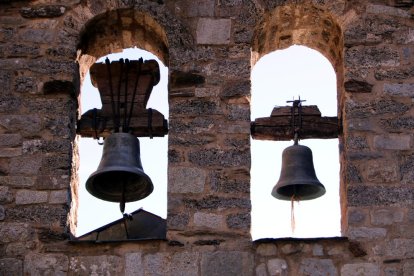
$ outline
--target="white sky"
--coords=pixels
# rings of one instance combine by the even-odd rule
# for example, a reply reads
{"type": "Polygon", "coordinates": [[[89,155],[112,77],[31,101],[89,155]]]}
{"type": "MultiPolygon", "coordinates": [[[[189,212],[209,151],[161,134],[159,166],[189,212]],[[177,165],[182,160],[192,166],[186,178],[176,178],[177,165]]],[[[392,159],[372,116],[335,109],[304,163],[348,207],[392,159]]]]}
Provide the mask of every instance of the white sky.
{"type": "MultiPolygon", "coordinates": [[[[301,202],[295,205],[296,228],[293,234],[291,230],[290,211],[290,202],[278,200],[271,196],[271,192],[280,175],[281,152],[293,142],[251,141],[252,164],[251,175],[252,225],[252,238],[309,237],[325,237],[340,236],[339,173],[338,139],[330,140],[304,140],[299,143],[308,146],[313,152],[316,174],[328,192],[319,199],[301,202]]],[[[252,101],[251,118],[268,117],[274,106],[285,106],[287,101],[299,96],[306,101],[302,105],[317,105],[324,116],[336,116],[336,82],[334,70],[328,60],[319,53],[306,47],[293,46],[285,50],[274,52],[260,59],[252,70],[252,101]]],[[[81,235],[120,218],[119,204],[99,200],[88,193],[85,188],[85,183],[90,174],[95,171],[101,159],[102,146],[97,145],[97,140],[82,138],[80,144],[80,203],[78,211],[78,221],[77,236],[81,235]]],[[[148,197],[139,201],[126,204],[126,212],[131,212],[142,207],[146,210],[166,219],[167,206],[167,137],[155,139],[140,138],[141,150],[141,159],[144,170],[150,177],[154,185],[154,192],[148,197]]],[[[141,57],[145,60],[156,59],[160,65],[161,81],[154,89],[147,107],[155,108],[168,118],[167,69],[155,56],[138,49],[127,49],[122,53],[109,55],[111,60],[122,58],[137,59],[141,57]]],[[[84,112],[92,108],[100,108],[99,92],[92,86],[88,75],[82,87],[82,111],[84,112]]]]}

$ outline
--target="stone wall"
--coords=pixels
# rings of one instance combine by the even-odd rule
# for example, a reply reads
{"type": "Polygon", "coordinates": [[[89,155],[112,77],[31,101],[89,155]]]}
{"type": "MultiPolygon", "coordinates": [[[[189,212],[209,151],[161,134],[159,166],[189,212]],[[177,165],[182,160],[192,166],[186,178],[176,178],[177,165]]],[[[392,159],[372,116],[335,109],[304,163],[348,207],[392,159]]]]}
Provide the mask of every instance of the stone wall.
{"type": "Polygon", "coordinates": [[[17,1],[1,0],[0,8],[0,275],[238,275],[414,275],[414,207],[413,139],[414,39],[413,2],[409,0],[322,1],[318,0],[201,0],[196,3],[189,0],[121,0],[105,1],[81,0],[59,1],[55,0],[17,1]],[[76,225],[77,199],[77,139],[75,134],[80,86],[87,71],[98,57],[133,46],[155,53],[169,67],[169,143],[167,240],[110,243],[72,242],[69,235],[76,225]],[[342,128],[340,140],[342,226],[343,237],[320,239],[287,239],[250,241],[250,71],[255,62],[269,52],[299,44],[318,50],[330,60],[337,74],[338,112],[342,128]]]}

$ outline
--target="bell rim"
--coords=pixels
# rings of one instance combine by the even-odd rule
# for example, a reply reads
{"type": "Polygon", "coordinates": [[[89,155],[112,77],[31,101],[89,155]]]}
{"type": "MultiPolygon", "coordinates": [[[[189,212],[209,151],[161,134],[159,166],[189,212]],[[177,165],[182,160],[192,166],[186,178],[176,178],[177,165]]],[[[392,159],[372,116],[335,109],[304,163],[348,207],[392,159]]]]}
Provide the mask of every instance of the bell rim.
{"type": "Polygon", "coordinates": [[[96,193],[97,189],[94,188],[93,181],[95,178],[104,173],[111,172],[124,172],[141,175],[146,180],[148,188],[144,193],[139,194],[139,196],[131,197],[125,199],[125,202],[134,202],[143,199],[147,197],[153,192],[154,188],[152,181],[148,175],[142,170],[138,168],[130,169],[124,167],[118,166],[110,166],[98,171],[96,171],[90,175],[85,184],[86,189],[89,193],[95,197],[105,201],[112,202],[121,202],[121,195],[112,196],[108,194],[102,193],[96,193]]]}
{"type": "Polygon", "coordinates": [[[318,198],[326,194],[326,189],[322,183],[311,183],[311,185],[308,181],[308,183],[299,183],[287,185],[281,187],[275,186],[272,191],[271,195],[277,199],[290,201],[292,200],[292,196],[288,196],[281,193],[279,191],[284,188],[290,186],[302,186],[307,187],[311,186],[316,187],[318,188],[316,193],[311,194],[304,197],[302,197],[294,198],[294,200],[304,201],[308,200],[312,200],[318,198]]]}

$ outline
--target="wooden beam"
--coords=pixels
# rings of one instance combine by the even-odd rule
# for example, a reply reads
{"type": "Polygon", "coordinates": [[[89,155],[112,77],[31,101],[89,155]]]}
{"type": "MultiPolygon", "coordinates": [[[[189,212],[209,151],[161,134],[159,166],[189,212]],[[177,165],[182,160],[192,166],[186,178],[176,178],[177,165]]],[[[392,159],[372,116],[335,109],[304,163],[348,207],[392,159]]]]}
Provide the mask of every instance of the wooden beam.
{"type": "Polygon", "coordinates": [[[136,61],[126,61],[121,60],[108,63],[97,63],[92,66],[90,70],[91,78],[93,85],[98,88],[101,97],[102,107],[100,110],[94,109],[88,111],[83,114],[77,124],[77,133],[84,137],[107,137],[117,129],[118,132],[122,125],[122,131],[127,131],[138,137],[160,137],[165,136],[168,132],[168,124],[163,114],[153,109],[146,109],[146,105],[151,94],[154,85],[158,83],[160,79],[158,63],[154,60],[144,61],[140,59],[136,61]],[[118,124],[116,127],[113,117],[115,111],[118,124]],[[131,119],[128,126],[129,118],[131,119]]]}
{"type": "MultiPolygon", "coordinates": [[[[149,116],[150,111],[148,110],[140,111],[142,112],[131,118],[130,133],[138,137],[162,137],[168,134],[168,122],[161,113],[156,110],[152,109],[151,114],[149,116]]],[[[112,118],[107,116],[102,116],[101,110],[90,110],[83,114],[77,125],[77,133],[83,137],[108,137],[113,131],[114,124],[112,118]]]]}
{"type": "MultiPolygon", "coordinates": [[[[270,117],[256,118],[254,122],[251,123],[251,135],[253,139],[260,140],[289,141],[293,139],[291,107],[288,106],[284,107],[275,107],[270,117]]],[[[340,129],[337,117],[322,117],[317,106],[303,106],[301,115],[302,121],[302,127],[300,131],[300,139],[326,139],[337,138],[340,132],[340,129]]],[[[297,112],[295,115],[296,123],[298,122],[297,112]]]]}

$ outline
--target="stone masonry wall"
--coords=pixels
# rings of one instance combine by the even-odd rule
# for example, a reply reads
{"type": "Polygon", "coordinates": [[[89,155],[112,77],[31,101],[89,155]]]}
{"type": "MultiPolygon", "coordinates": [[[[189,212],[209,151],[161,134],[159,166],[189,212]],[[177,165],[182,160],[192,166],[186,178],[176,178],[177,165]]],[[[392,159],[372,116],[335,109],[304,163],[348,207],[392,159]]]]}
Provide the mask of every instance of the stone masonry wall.
{"type": "Polygon", "coordinates": [[[115,0],[109,1],[87,0],[49,0],[21,1],[0,0],[0,275],[335,275],[414,275],[414,139],[412,130],[414,125],[414,5],[412,0],[365,0],[361,1],[325,0],[115,0]],[[86,72],[98,57],[133,46],[155,53],[169,67],[169,123],[167,240],[110,243],[74,242],[69,236],[76,225],[78,170],[77,138],[75,134],[80,86],[86,72]],[[250,241],[250,71],[255,62],[269,52],[299,44],[318,50],[330,60],[337,74],[338,112],[342,128],[340,140],[342,226],[343,238],[286,239],[250,241]]]}

